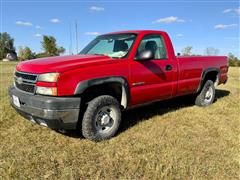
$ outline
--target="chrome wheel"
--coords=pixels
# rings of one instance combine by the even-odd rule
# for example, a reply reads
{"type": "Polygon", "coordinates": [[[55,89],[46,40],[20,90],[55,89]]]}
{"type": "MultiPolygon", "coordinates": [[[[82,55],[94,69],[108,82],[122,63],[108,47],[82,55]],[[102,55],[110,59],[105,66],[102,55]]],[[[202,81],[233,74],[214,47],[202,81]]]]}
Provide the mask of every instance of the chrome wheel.
{"type": "Polygon", "coordinates": [[[207,103],[211,102],[211,101],[213,97],[213,89],[210,85],[207,89],[206,94],[205,92],[204,102],[207,103]]]}
{"type": "Polygon", "coordinates": [[[114,106],[104,106],[96,113],[95,120],[95,126],[96,130],[100,133],[104,133],[110,131],[115,124],[116,120],[117,114],[116,110],[114,106]]]}
{"type": "Polygon", "coordinates": [[[195,104],[199,106],[206,107],[204,106],[208,106],[213,103],[215,96],[215,89],[213,81],[209,80],[207,80],[202,88],[202,89],[198,95],[197,96],[195,100],[195,104]]]}

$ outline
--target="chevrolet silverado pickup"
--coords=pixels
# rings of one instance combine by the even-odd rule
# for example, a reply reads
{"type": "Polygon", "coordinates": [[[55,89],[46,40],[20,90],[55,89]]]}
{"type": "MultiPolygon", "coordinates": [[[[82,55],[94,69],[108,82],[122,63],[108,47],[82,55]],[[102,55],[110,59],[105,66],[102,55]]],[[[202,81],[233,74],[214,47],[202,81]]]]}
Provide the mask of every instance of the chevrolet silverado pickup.
{"type": "Polygon", "coordinates": [[[201,56],[185,57],[175,56],[173,47],[170,39],[167,33],[162,31],[144,30],[138,30],[134,31],[125,31],[110,33],[98,36],[83,49],[78,55],[51,57],[25,61],[18,64],[14,73],[14,85],[9,88],[9,92],[11,104],[20,115],[33,122],[54,129],[59,129],[63,130],[72,129],[79,129],[85,138],[95,141],[108,139],[115,135],[119,127],[121,120],[121,112],[125,109],[146,103],[168,99],[179,96],[188,95],[195,97],[195,104],[199,106],[207,106],[213,103],[215,96],[215,87],[220,84],[226,83],[227,79],[228,65],[228,59],[224,56],[201,56]]]}

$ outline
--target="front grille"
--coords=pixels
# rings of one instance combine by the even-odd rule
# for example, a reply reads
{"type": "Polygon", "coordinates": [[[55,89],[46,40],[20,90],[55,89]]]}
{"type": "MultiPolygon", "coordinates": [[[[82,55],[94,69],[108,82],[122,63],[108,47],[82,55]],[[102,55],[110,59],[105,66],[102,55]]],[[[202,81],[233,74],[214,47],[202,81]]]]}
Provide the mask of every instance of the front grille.
{"type": "Polygon", "coordinates": [[[17,88],[23,91],[30,93],[35,93],[35,84],[37,80],[37,76],[36,74],[32,74],[20,72],[15,72],[15,76],[14,79],[16,88],[17,88]]]}
{"type": "Polygon", "coordinates": [[[27,81],[28,80],[32,81],[36,81],[37,77],[37,75],[33,74],[24,73],[20,72],[15,72],[15,76],[18,77],[20,77],[27,81]]]}
{"type": "Polygon", "coordinates": [[[30,93],[34,93],[35,85],[25,84],[26,83],[19,84],[19,83],[15,81],[15,84],[17,88],[23,91],[30,93]]]}

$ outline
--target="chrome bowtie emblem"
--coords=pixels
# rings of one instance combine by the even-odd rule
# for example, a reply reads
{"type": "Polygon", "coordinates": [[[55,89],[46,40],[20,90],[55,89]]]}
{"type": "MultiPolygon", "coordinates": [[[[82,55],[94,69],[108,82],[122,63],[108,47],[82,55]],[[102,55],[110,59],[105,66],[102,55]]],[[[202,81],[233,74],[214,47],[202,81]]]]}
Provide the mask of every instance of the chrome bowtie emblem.
{"type": "Polygon", "coordinates": [[[22,84],[23,82],[23,81],[22,77],[20,77],[16,79],[16,81],[18,84],[22,84]]]}

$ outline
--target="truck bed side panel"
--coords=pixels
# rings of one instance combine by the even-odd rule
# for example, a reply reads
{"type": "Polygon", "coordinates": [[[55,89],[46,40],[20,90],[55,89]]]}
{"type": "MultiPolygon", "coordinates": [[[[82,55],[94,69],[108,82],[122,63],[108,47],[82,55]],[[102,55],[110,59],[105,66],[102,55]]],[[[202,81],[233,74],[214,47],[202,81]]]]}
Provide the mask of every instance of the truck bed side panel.
{"type": "Polygon", "coordinates": [[[179,70],[178,87],[177,96],[187,94],[196,93],[198,88],[201,81],[202,76],[205,70],[212,68],[217,68],[220,72],[220,76],[219,82],[220,84],[226,81],[228,68],[227,57],[223,56],[197,56],[195,57],[179,57],[177,58],[179,63],[179,70]]]}

